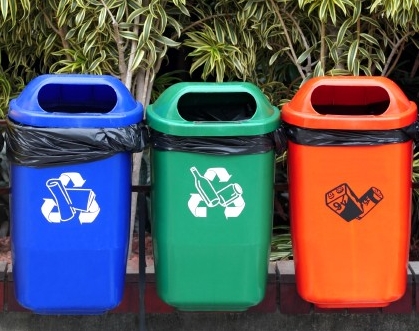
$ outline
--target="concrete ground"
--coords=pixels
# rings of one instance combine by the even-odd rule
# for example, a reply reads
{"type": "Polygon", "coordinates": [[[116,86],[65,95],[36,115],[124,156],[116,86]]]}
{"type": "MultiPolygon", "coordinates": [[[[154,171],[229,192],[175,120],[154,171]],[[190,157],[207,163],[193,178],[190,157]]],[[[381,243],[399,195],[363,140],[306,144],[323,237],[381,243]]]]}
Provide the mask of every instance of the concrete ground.
{"type": "MultiPolygon", "coordinates": [[[[178,312],[170,314],[147,314],[146,319],[147,331],[282,331],[378,331],[419,330],[419,316],[415,314],[337,314],[333,313],[329,314],[312,313],[305,315],[286,315],[278,313],[264,314],[236,313],[189,313],[178,312]]],[[[138,314],[110,314],[99,316],[42,316],[29,313],[13,313],[0,313],[0,331],[99,331],[122,330],[126,331],[139,330],[138,314]]]]}

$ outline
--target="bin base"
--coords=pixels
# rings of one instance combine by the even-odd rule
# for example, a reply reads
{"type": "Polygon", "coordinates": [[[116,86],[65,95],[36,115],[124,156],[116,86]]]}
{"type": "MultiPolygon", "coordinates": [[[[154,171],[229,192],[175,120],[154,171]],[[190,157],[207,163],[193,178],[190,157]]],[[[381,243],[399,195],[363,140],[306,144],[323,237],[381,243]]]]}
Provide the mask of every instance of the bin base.
{"type": "Polygon", "coordinates": [[[314,304],[316,307],[326,309],[332,309],[353,308],[379,308],[386,307],[391,303],[387,302],[385,303],[339,303],[333,304],[335,303],[325,304],[314,304]]]}
{"type": "Polygon", "coordinates": [[[174,304],[177,310],[187,312],[243,312],[254,306],[253,304],[251,305],[221,305],[223,306],[218,305],[214,306],[215,305],[201,305],[203,304],[190,305],[174,304]]]}
{"type": "Polygon", "coordinates": [[[33,313],[38,315],[51,316],[73,316],[77,315],[90,316],[94,316],[103,315],[109,312],[109,310],[73,310],[75,311],[69,310],[68,311],[62,310],[48,310],[50,309],[44,310],[34,310],[28,309],[33,313]]]}
{"type": "Polygon", "coordinates": [[[187,312],[243,312],[249,309],[251,307],[224,307],[220,308],[208,307],[182,307],[177,306],[176,309],[180,311],[187,312]]]}

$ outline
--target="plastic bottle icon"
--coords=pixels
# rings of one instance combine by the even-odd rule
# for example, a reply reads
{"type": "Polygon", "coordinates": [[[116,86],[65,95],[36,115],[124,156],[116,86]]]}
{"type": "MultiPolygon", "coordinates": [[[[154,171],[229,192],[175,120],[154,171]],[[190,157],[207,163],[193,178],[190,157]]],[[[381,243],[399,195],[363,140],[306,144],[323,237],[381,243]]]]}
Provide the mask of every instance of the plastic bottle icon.
{"type": "Polygon", "coordinates": [[[219,204],[219,198],[210,181],[199,173],[196,167],[191,167],[190,170],[193,175],[195,179],[195,186],[198,192],[208,207],[213,207],[219,204]]]}
{"type": "Polygon", "coordinates": [[[46,185],[52,194],[54,198],[62,221],[67,221],[73,218],[75,211],[71,206],[72,202],[65,188],[60,180],[54,179],[49,179],[46,183],[46,185]]]}

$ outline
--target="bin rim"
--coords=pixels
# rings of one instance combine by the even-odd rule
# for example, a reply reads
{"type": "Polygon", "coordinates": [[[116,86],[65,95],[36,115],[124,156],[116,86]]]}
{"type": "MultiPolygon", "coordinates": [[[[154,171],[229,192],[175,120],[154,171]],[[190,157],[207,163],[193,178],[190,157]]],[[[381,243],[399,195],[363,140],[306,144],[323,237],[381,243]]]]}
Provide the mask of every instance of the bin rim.
{"type": "Polygon", "coordinates": [[[143,107],[141,103],[135,100],[130,92],[120,80],[110,75],[78,74],[45,74],[37,77],[28,83],[17,98],[11,100],[7,117],[17,123],[37,127],[90,128],[99,128],[110,127],[112,128],[123,127],[141,122],[143,118],[143,107]],[[110,111],[105,113],[85,112],[72,113],[66,112],[49,112],[44,110],[38,102],[38,96],[41,89],[48,84],[67,85],[106,85],[110,87],[115,91],[116,97],[116,104],[110,111]]]}
{"type": "Polygon", "coordinates": [[[312,78],[305,82],[290,101],[283,106],[281,112],[281,120],[287,123],[304,128],[319,129],[358,130],[384,130],[397,129],[409,126],[417,120],[417,107],[415,103],[409,100],[397,84],[388,78],[379,76],[336,76],[334,77],[320,77],[312,78]],[[389,99],[389,105],[387,109],[383,114],[377,115],[345,115],[319,114],[312,106],[311,99],[313,91],[320,86],[345,86],[378,87],[382,88],[388,93],[389,99]]]}
{"type": "Polygon", "coordinates": [[[265,134],[275,131],[279,126],[280,111],[277,107],[273,106],[259,88],[255,85],[249,82],[181,82],[173,85],[166,89],[153,104],[149,105],[146,110],[146,123],[153,129],[159,132],[176,136],[247,136],[265,134]],[[248,93],[254,98],[256,105],[256,113],[249,119],[238,121],[216,121],[212,122],[188,121],[182,118],[178,112],[177,105],[180,98],[187,93],[239,93],[242,92],[248,93]]]}

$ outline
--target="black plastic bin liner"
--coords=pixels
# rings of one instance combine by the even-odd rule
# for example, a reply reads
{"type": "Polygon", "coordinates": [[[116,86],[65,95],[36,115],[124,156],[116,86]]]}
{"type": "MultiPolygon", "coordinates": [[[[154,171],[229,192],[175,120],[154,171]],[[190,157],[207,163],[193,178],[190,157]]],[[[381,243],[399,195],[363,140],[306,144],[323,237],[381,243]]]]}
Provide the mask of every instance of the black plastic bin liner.
{"type": "Polygon", "coordinates": [[[416,142],[419,141],[419,124],[416,122],[411,125],[404,128],[388,130],[351,130],[317,129],[301,128],[287,123],[283,123],[277,134],[282,137],[281,139],[287,139],[297,144],[311,146],[368,146],[389,144],[406,142],[412,140],[416,142]]]}
{"type": "Polygon", "coordinates": [[[143,150],[146,144],[146,139],[147,135],[144,125],[140,123],[120,128],[43,128],[17,124],[8,118],[5,138],[7,147],[6,151],[8,159],[13,163],[20,165],[36,167],[42,167],[94,161],[106,158],[120,152],[139,152],[143,150]]]}
{"type": "Polygon", "coordinates": [[[265,153],[274,150],[278,153],[283,149],[284,143],[279,140],[279,136],[274,132],[268,134],[252,136],[218,136],[214,137],[178,136],[171,135],[159,132],[154,130],[150,130],[150,146],[157,150],[189,152],[194,153],[220,155],[244,155],[265,153]]]}

